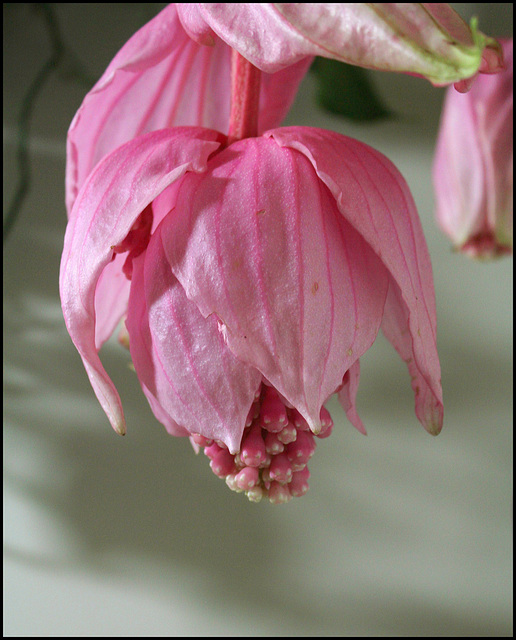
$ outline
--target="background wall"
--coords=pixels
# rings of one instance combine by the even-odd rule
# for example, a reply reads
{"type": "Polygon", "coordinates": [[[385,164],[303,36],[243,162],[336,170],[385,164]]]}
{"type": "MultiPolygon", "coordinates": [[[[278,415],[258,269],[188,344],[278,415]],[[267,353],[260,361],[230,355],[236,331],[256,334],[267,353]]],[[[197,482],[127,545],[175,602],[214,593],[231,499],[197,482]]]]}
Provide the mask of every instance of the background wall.
{"type": "MultiPolygon", "coordinates": [[[[416,78],[374,73],[374,86],[397,116],[380,124],[356,125],[322,112],[315,107],[315,78],[308,74],[286,124],[309,124],[335,130],[368,142],[393,160],[408,181],[418,206],[433,262],[437,300],[439,341],[446,414],[444,429],[437,439],[427,435],[415,418],[408,373],[382,336],[363,359],[358,408],[370,435],[357,434],[334,401],[329,402],[336,425],[332,438],[321,442],[310,465],[312,476],[308,495],[285,506],[255,505],[229,491],[212,475],[204,456],[195,457],[187,440],[170,438],[151,414],[124,352],[115,342],[106,346],[103,358],[124,399],[129,434],[122,440],[113,433],[93,394],[79,358],[64,328],[58,297],[58,270],[66,219],[63,194],[66,130],[84,95],[124,41],[162,5],[130,3],[60,3],[51,5],[66,51],[57,69],[35,82],[54,49],[43,9],[24,3],[4,3],[4,212],[12,200],[20,175],[17,153],[20,120],[29,124],[30,181],[27,194],[4,250],[4,636],[174,636],[178,635],[371,636],[512,636],[512,258],[488,264],[473,263],[454,253],[434,223],[430,170],[443,92],[416,78]],[[27,101],[30,86],[39,90],[27,101]]],[[[512,3],[454,4],[463,17],[478,13],[482,30],[491,35],[512,35],[512,3]]]]}

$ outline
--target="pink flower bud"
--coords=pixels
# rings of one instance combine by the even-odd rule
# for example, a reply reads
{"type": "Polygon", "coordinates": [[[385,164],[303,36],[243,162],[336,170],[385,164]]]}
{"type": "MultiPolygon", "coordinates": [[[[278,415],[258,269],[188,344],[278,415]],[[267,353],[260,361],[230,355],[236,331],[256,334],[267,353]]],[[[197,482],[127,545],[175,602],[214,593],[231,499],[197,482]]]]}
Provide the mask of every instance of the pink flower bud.
{"type": "Polygon", "coordinates": [[[271,480],[279,482],[281,484],[287,484],[292,478],[292,470],[290,461],[285,453],[280,453],[272,458],[269,470],[269,475],[271,480]]]}
{"type": "Polygon", "coordinates": [[[297,430],[294,425],[289,423],[286,427],[284,427],[281,431],[277,433],[277,437],[279,441],[285,444],[295,441],[297,434],[297,430]]]}
{"type": "Polygon", "coordinates": [[[274,388],[270,386],[265,386],[265,397],[262,404],[260,415],[260,420],[263,427],[268,431],[274,433],[280,432],[288,423],[288,419],[285,406],[279,397],[278,394],[274,388]]]}
{"type": "Polygon", "coordinates": [[[299,432],[296,441],[289,444],[286,449],[286,453],[288,460],[296,465],[305,465],[314,454],[316,446],[313,434],[305,432],[299,432]]]}
{"type": "Polygon", "coordinates": [[[332,432],[333,428],[333,421],[330,414],[328,410],[323,406],[321,410],[321,429],[317,436],[319,438],[326,438],[330,436],[332,432]]]}
{"type": "Polygon", "coordinates": [[[283,504],[290,501],[292,497],[289,490],[288,485],[282,484],[278,482],[272,482],[268,492],[269,500],[272,504],[283,504]]]}
{"type": "Polygon", "coordinates": [[[308,481],[310,475],[310,471],[306,465],[302,470],[297,471],[293,473],[292,479],[289,485],[290,494],[294,497],[300,497],[306,494],[309,488],[308,481]]]}
{"type": "Polygon", "coordinates": [[[274,433],[268,432],[265,437],[265,445],[267,453],[272,455],[276,455],[282,452],[285,447],[284,443],[280,441],[278,437],[279,433],[274,433]]]}
{"type": "Polygon", "coordinates": [[[235,475],[235,482],[238,487],[239,488],[246,491],[251,489],[256,486],[259,482],[259,473],[257,469],[253,467],[245,467],[235,475]]]}
{"type": "Polygon", "coordinates": [[[210,460],[210,466],[213,472],[219,477],[224,478],[235,471],[234,459],[227,449],[219,449],[219,451],[213,454],[210,460]]]}
{"type": "Polygon", "coordinates": [[[441,121],[433,170],[436,204],[436,215],[439,225],[452,240],[456,249],[474,258],[490,258],[512,253],[513,236],[513,40],[502,41],[505,61],[505,71],[492,75],[477,76],[469,93],[462,94],[449,87],[447,91],[441,121]]]}
{"type": "Polygon", "coordinates": [[[240,458],[245,465],[253,467],[258,467],[263,463],[266,458],[266,446],[261,433],[261,429],[258,425],[254,425],[244,437],[241,448],[240,454],[240,458]]]}

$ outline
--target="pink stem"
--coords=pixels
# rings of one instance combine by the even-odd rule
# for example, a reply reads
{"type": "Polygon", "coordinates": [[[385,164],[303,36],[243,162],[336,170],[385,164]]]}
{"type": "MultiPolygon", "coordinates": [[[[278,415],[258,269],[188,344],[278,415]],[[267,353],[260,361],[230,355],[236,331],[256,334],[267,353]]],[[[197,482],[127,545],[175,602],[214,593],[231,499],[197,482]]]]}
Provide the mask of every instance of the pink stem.
{"type": "Polygon", "coordinates": [[[249,137],[256,137],[258,133],[259,96],[260,92],[261,71],[253,65],[234,49],[232,55],[231,78],[231,105],[228,136],[228,144],[249,137]]]}

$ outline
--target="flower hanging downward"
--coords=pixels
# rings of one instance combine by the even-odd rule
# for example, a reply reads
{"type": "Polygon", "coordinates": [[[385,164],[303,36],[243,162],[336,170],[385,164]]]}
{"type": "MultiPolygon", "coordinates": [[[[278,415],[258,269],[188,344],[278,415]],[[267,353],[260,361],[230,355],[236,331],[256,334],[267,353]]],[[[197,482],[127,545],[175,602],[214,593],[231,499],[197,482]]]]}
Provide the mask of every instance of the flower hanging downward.
{"type": "Polygon", "coordinates": [[[436,435],[442,426],[442,402],[439,363],[436,348],[434,293],[429,258],[415,206],[403,178],[384,156],[358,141],[331,132],[301,127],[278,129],[225,146],[225,137],[214,131],[188,127],[154,132],[134,139],[107,156],[89,176],[75,201],[66,234],[60,282],[63,309],[68,330],[80,353],[96,394],[116,431],[125,432],[121,400],[97,353],[125,312],[132,359],[141,385],[156,416],[172,435],[191,436],[196,446],[204,446],[214,471],[234,489],[246,491],[253,501],[264,495],[276,503],[307,491],[307,464],[315,446],[314,436],[329,435],[332,423],[323,405],[336,391],[351,423],[364,432],[355,404],[360,359],[382,329],[407,364],[412,380],[418,418],[429,432],[436,435]],[[115,262],[121,278],[131,277],[128,309],[111,303],[112,279],[105,277],[115,262]]]}
{"type": "Polygon", "coordinates": [[[433,172],[436,200],[436,216],[441,227],[451,238],[456,248],[465,254],[477,258],[491,258],[512,253],[513,237],[513,40],[502,41],[506,69],[499,74],[478,77],[468,94],[460,94],[452,88],[448,89],[445,100],[434,162],[433,172]]]}

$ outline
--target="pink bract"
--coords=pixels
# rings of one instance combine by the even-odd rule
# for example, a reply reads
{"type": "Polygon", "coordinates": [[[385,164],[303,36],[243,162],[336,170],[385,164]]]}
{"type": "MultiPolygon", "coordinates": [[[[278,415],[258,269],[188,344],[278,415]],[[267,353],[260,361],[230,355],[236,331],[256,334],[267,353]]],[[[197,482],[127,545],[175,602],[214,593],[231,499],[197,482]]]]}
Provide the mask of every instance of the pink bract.
{"type": "Polygon", "coordinates": [[[499,68],[501,60],[498,44],[478,31],[475,24],[469,27],[448,3],[178,3],[177,8],[184,27],[191,37],[202,44],[212,43],[219,37],[262,71],[274,73],[308,56],[319,56],[337,59],[351,64],[374,69],[409,73],[422,76],[437,85],[447,85],[474,76],[478,71],[492,73],[499,68]]]}
{"type": "MultiPolygon", "coordinates": [[[[201,126],[227,133],[230,109],[231,49],[224,41],[217,38],[208,46],[201,45],[191,39],[182,27],[175,4],[170,4],[132,36],[115,56],[100,79],[85,97],[70,126],[67,139],[66,204],[69,213],[79,190],[92,169],[104,156],[131,139],[151,131],[177,126],[201,126]]],[[[262,74],[260,92],[259,133],[279,125],[293,102],[300,82],[310,66],[313,58],[309,57],[277,74],[262,74]]]]}
{"type": "Polygon", "coordinates": [[[433,169],[436,203],[436,216],[439,224],[452,240],[455,248],[472,257],[487,258],[512,253],[513,235],[513,40],[502,40],[506,69],[498,74],[478,77],[468,94],[460,94],[452,89],[448,90],[443,109],[433,169]]]}
{"type": "MultiPolygon", "coordinates": [[[[438,434],[442,424],[442,400],[431,265],[414,203],[404,180],[389,160],[366,145],[336,133],[303,127],[280,128],[224,147],[225,138],[213,130],[186,127],[153,132],[132,140],[105,157],[87,179],[76,200],[69,219],[61,267],[60,287],[66,326],[81,355],[95,392],[115,429],[122,434],[126,429],[120,398],[97,353],[126,310],[131,357],[143,389],[158,420],[174,435],[192,435],[222,443],[232,455],[238,453],[253,405],[259,402],[263,414],[263,385],[272,386],[286,410],[289,422],[295,410],[314,434],[324,431],[323,404],[336,391],[353,425],[364,430],[355,408],[360,359],[382,329],[409,367],[418,417],[429,433],[438,434]],[[129,308],[112,302],[112,280],[104,276],[115,260],[130,278],[129,308]]],[[[296,455],[305,456],[301,443],[289,464],[272,466],[272,475],[294,472],[296,455]]],[[[234,485],[251,483],[255,473],[236,467],[234,485]]],[[[288,497],[271,475],[270,492],[279,502],[288,497]]],[[[216,453],[215,468],[226,471],[231,465],[225,454],[216,453]]],[[[287,444],[292,434],[285,432],[282,438],[287,444]]],[[[287,425],[281,421],[273,434],[287,425]]]]}
{"type": "Polygon", "coordinates": [[[86,96],[69,129],[67,141],[66,204],[69,213],[78,192],[91,170],[104,156],[131,139],[148,132],[174,126],[202,126],[227,133],[230,107],[230,60],[232,47],[262,71],[258,125],[258,133],[280,125],[294,99],[299,85],[315,55],[334,58],[356,65],[423,76],[438,85],[460,82],[480,72],[494,72],[499,66],[500,58],[496,41],[467,26],[448,4],[326,3],[207,3],[169,4],[132,37],[115,56],[100,79],[86,96]]]}

